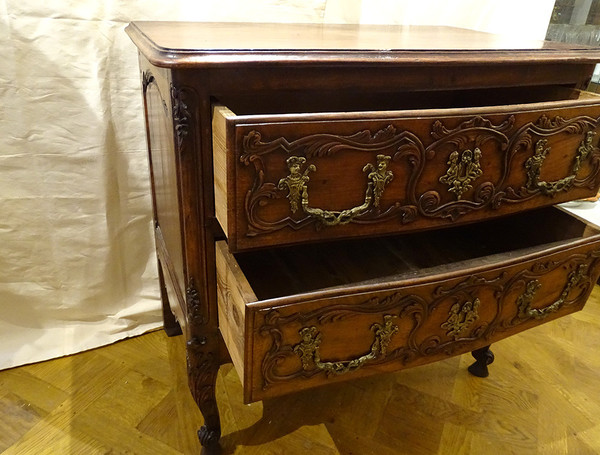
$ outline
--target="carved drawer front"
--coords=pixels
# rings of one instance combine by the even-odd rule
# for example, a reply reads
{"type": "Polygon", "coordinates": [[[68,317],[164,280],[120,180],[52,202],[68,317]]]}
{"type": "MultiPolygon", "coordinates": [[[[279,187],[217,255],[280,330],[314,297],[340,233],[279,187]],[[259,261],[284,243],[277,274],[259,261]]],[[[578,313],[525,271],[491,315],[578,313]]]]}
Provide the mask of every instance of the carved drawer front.
{"type": "Polygon", "coordinates": [[[216,215],[227,235],[232,252],[275,244],[283,245],[324,239],[370,236],[466,223],[594,195],[600,184],[600,156],[598,128],[600,113],[600,97],[582,92],[568,92],[572,99],[540,103],[454,109],[343,113],[259,115],[237,115],[225,106],[214,106],[213,143],[216,215]]]}
{"type": "Polygon", "coordinates": [[[581,309],[590,293],[600,271],[600,233],[554,208],[540,210],[454,229],[379,239],[341,242],[324,245],[307,245],[232,255],[224,241],[217,243],[217,279],[220,329],[244,386],[246,402],[333,382],[411,367],[474,350],[531,327],[581,309]]]}

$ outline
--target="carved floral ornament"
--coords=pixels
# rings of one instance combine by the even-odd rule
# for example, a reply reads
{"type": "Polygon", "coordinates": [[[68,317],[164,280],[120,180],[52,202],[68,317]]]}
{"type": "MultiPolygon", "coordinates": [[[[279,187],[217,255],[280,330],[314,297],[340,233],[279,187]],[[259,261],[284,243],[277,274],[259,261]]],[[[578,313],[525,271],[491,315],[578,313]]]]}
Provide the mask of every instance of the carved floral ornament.
{"type": "Polygon", "coordinates": [[[179,151],[183,151],[184,141],[188,134],[190,129],[190,121],[191,115],[186,100],[186,96],[188,96],[188,88],[179,88],[171,84],[171,93],[173,122],[179,151]]]}
{"type": "Polygon", "coordinates": [[[404,225],[421,218],[438,218],[455,220],[470,212],[486,208],[496,210],[506,203],[515,204],[540,196],[551,196],[574,187],[594,188],[600,178],[600,153],[595,136],[599,121],[585,115],[568,119],[557,117],[550,119],[543,114],[537,121],[518,125],[513,115],[497,123],[480,116],[466,120],[454,128],[446,128],[441,120],[434,121],[430,135],[434,140],[428,146],[415,134],[407,130],[399,130],[392,124],[374,133],[367,129],[348,136],[332,134],[312,134],[290,142],[284,136],[265,142],[255,129],[244,136],[240,160],[243,165],[254,167],[254,181],[246,192],[245,209],[250,237],[289,227],[296,230],[312,224],[317,227],[350,223],[373,224],[396,219],[404,225]],[[341,159],[344,152],[365,153],[368,186],[363,205],[337,212],[311,207],[309,203],[311,173],[318,173],[315,159],[341,159]],[[568,175],[554,183],[540,180],[542,166],[550,151],[551,138],[558,134],[575,135],[582,138],[576,150],[568,175]],[[444,156],[446,171],[436,179],[446,186],[444,190],[432,188],[423,192],[418,185],[430,162],[444,156]],[[381,205],[381,197],[393,179],[392,167],[407,168],[406,179],[393,182],[396,193],[402,184],[403,199],[381,205]],[[277,220],[262,219],[263,208],[274,200],[288,198],[290,215],[277,220]],[[507,186],[509,172],[514,172],[513,160],[522,154],[530,155],[521,169],[527,184],[521,187],[507,186]],[[288,176],[273,176],[262,159],[271,153],[282,154],[288,176]],[[483,162],[498,160],[498,174],[493,182],[487,180],[483,162]],[[577,175],[586,162],[586,176],[577,175]],[[453,196],[448,200],[444,192],[453,196]]]}

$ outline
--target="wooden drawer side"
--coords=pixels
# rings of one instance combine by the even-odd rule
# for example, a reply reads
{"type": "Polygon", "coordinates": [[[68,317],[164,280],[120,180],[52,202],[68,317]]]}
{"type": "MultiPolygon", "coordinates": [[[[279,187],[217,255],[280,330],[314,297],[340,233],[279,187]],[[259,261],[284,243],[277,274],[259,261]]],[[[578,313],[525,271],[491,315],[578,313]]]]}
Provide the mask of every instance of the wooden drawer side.
{"type": "Polygon", "coordinates": [[[217,297],[219,324],[219,329],[222,335],[242,384],[246,383],[245,375],[247,371],[244,362],[247,343],[245,338],[246,328],[246,304],[258,300],[236,261],[228,252],[227,243],[219,240],[216,245],[217,292],[217,297]]]}
{"type": "Polygon", "coordinates": [[[228,235],[228,211],[227,196],[228,192],[227,165],[227,119],[235,117],[234,113],[224,106],[217,105],[213,107],[212,129],[214,184],[215,202],[215,214],[225,234],[228,235]]]}

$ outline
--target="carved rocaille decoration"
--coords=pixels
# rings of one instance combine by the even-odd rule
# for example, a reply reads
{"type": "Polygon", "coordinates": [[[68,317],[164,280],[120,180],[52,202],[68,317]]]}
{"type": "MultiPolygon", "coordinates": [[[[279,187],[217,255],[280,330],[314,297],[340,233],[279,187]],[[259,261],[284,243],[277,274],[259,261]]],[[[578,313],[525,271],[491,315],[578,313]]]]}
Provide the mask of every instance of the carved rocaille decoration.
{"type": "Polygon", "coordinates": [[[207,330],[209,321],[193,278],[190,278],[186,290],[186,301],[188,330],[190,338],[188,339],[186,353],[189,383],[191,392],[205,419],[205,423],[198,431],[199,440],[204,447],[211,447],[218,443],[220,436],[220,423],[215,393],[215,387],[216,377],[220,364],[213,350],[218,339],[218,333],[208,333],[207,330]]]}
{"type": "Polygon", "coordinates": [[[298,345],[294,346],[293,351],[299,355],[301,359],[303,369],[309,371],[314,368],[324,371],[328,374],[332,374],[341,375],[358,369],[370,361],[377,359],[385,359],[387,352],[387,348],[393,335],[398,332],[399,328],[393,324],[394,315],[384,315],[384,324],[374,323],[371,328],[375,335],[375,339],[371,346],[371,350],[366,354],[354,359],[348,360],[329,362],[322,362],[320,354],[321,335],[317,330],[316,326],[306,327],[299,331],[302,341],[298,345]]]}
{"type": "Polygon", "coordinates": [[[363,172],[368,172],[368,180],[364,203],[352,208],[339,211],[333,211],[310,207],[308,193],[309,172],[316,172],[316,166],[311,164],[302,173],[301,168],[307,161],[304,157],[291,156],[286,161],[290,174],[279,181],[278,189],[287,189],[291,212],[296,213],[299,201],[303,211],[310,216],[316,219],[323,225],[330,226],[345,224],[379,206],[379,202],[386,185],[393,179],[393,173],[387,169],[391,156],[377,155],[377,166],[369,163],[363,167],[363,172]]]}
{"type": "MultiPolygon", "coordinates": [[[[337,375],[374,365],[391,362],[407,365],[422,357],[438,355],[449,355],[468,350],[475,343],[493,341],[494,334],[510,329],[533,318],[544,317],[549,314],[583,302],[594,283],[590,277],[600,265],[600,249],[587,253],[575,253],[560,260],[550,260],[530,264],[511,274],[501,272],[494,275],[475,275],[441,284],[426,295],[421,292],[413,294],[397,290],[356,304],[332,304],[309,311],[283,314],[283,310],[265,310],[264,323],[259,330],[262,335],[270,337],[272,345],[264,355],[261,369],[264,390],[278,382],[304,378],[308,379],[318,374],[337,375]],[[327,342],[329,329],[339,336],[347,336],[338,328],[330,328],[348,319],[361,317],[377,321],[383,316],[384,323],[370,322],[375,338],[367,354],[349,360],[321,359],[321,344],[327,342]],[[532,309],[531,304],[537,285],[545,275],[554,272],[566,275],[566,284],[557,301],[542,309],[532,309]],[[441,310],[447,312],[438,334],[432,333],[428,321],[441,310]],[[401,322],[409,330],[392,338],[401,322]],[[480,308],[486,304],[486,318],[481,317],[480,308]],[[477,296],[484,294],[488,296],[485,302],[477,296]],[[290,372],[291,366],[298,364],[297,370],[290,372]],[[300,330],[292,330],[300,324],[300,330]]],[[[482,351],[482,368],[491,357],[482,351]]],[[[356,340],[359,335],[352,332],[347,340],[356,340]]]]}
{"type": "MultiPolygon", "coordinates": [[[[194,259],[192,254],[186,262],[188,279],[185,294],[186,302],[185,315],[187,323],[185,333],[187,337],[186,353],[189,385],[192,395],[204,418],[204,425],[198,430],[198,436],[202,445],[209,448],[217,446],[221,431],[219,415],[215,392],[216,380],[220,364],[219,353],[220,336],[218,328],[216,311],[211,311],[211,306],[208,300],[206,283],[199,282],[200,277],[204,276],[202,269],[210,266],[194,259]]],[[[196,198],[198,186],[202,171],[198,147],[199,141],[196,135],[198,125],[202,124],[199,107],[199,96],[196,90],[189,86],[180,86],[170,85],[173,123],[176,149],[179,154],[179,165],[187,170],[181,174],[187,177],[181,181],[183,193],[189,195],[181,202],[183,212],[187,214],[183,219],[182,231],[186,233],[186,241],[194,244],[194,235],[200,235],[199,228],[203,223],[196,198]]]]}
{"type": "Polygon", "coordinates": [[[144,71],[142,74],[142,89],[144,96],[146,92],[148,87],[151,83],[155,82],[155,78],[154,77],[150,71],[144,71]]]}
{"type": "Polygon", "coordinates": [[[249,131],[243,138],[240,164],[254,168],[254,180],[246,195],[245,209],[248,225],[246,235],[250,237],[275,231],[286,227],[296,230],[312,225],[318,227],[324,224],[320,219],[301,209],[303,192],[310,193],[309,173],[319,168],[318,160],[341,160],[345,153],[363,153],[372,163],[378,155],[391,157],[385,164],[387,171],[406,175],[401,184],[395,183],[394,194],[400,194],[398,201],[388,196],[384,207],[376,193],[388,184],[386,177],[374,184],[375,200],[370,210],[362,210],[344,221],[351,223],[369,224],[385,222],[396,219],[403,224],[411,223],[420,217],[447,219],[453,221],[472,211],[486,208],[497,210],[505,203],[520,203],[539,196],[550,196],[559,190],[548,189],[550,182],[540,181],[540,171],[544,153],[553,140],[562,141],[565,135],[581,136],[581,142],[577,150],[568,176],[555,186],[564,190],[583,187],[593,189],[600,178],[600,150],[594,142],[594,136],[599,120],[585,115],[568,119],[557,117],[551,119],[543,115],[536,121],[517,125],[514,116],[508,116],[497,123],[480,116],[473,117],[452,128],[447,128],[441,120],[433,122],[430,135],[434,142],[429,142],[409,131],[398,129],[392,124],[374,133],[367,130],[348,136],[321,133],[308,135],[289,142],[284,136],[265,141],[258,130],[249,131]],[[428,166],[438,166],[442,159],[447,165],[446,173],[437,179],[446,187],[424,189],[417,187],[428,166]],[[262,215],[271,202],[288,197],[290,208],[289,215],[279,219],[264,219],[262,215]],[[276,175],[266,163],[279,156],[290,172],[288,176],[276,175]],[[522,175],[522,186],[512,186],[507,181],[514,181],[517,174],[522,175]],[[482,164],[495,161],[494,170],[487,171],[482,164]],[[585,162],[585,175],[577,176],[585,162]],[[521,164],[514,164],[517,158],[521,164]]]}
{"type": "Polygon", "coordinates": [[[199,439],[202,445],[206,447],[214,446],[218,443],[220,436],[220,424],[217,404],[215,394],[215,387],[216,377],[219,367],[219,363],[214,353],[207,349],[207,341],[206,337],[199,338],[193,337],[187,341],[186,355],[187,359],[189,384],[194,400],[198,405],[205,419],[205,424],[199,429],[198,434],[199,439]]]}
{"type": "Polygon", "coordinates": [[[204,307],[201,303],[199,295],[193,278],[190,278],[188,285],[186,289],[186,297],[187,315],[188,323],[203,325],[208,322],[208,318],[204,311],[204,307]]]}

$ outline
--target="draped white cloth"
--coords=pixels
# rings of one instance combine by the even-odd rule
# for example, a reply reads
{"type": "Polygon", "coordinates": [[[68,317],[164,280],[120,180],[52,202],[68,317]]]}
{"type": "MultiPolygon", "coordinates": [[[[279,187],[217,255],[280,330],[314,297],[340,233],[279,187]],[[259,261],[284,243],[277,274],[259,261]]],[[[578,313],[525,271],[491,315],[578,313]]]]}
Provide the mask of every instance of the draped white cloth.
{"type": "Polygon", "coordinates": [[[511,34],[524,38],[543,39],[554,1],[436,0],[255,0],[189,0],[130,2],[123,0],[0,0],[0,369],[56,357],[107,344],[161,326],[161,316],[156,265],[151,226],[151,206],[136,50],[122,30],[130,20],[149,20],[403,23],[408,24],[443,24],[511,34]]]}

